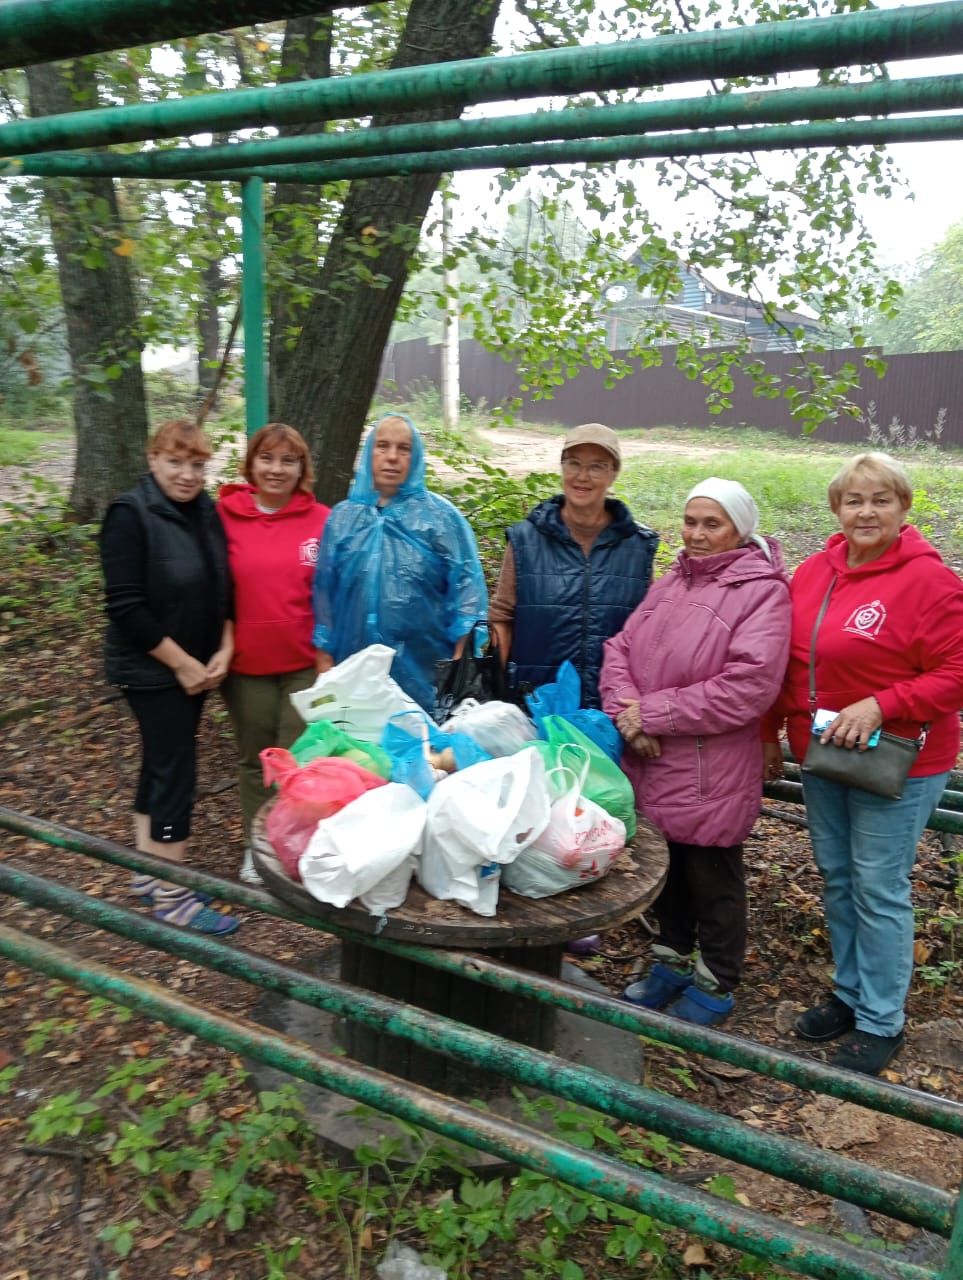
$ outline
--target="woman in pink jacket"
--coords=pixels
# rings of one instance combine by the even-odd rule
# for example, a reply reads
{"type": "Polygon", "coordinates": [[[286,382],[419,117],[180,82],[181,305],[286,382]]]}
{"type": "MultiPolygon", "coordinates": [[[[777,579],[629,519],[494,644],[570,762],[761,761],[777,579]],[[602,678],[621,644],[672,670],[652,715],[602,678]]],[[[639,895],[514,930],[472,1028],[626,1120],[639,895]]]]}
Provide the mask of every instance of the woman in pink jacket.
{"type": "Polygon", "coordinates": [[[312,585],[322,532],[330,509],[313,497],[313,474],[307,445],[295,428],[274,422],[260,429],[249,441],[243,472],[247,483],[222,486],[217,507],[226,534],[230,572],[234,589],[235,626],[233,659],[223,690],[234,730],[239,758],[239,783],[246,848],[239,878],[252,884],[260,881],[251,859],[250,833],[253,817],[268,796],[262,782],[259,752],[268,746],[289,746],[304,727],[290,701],[290,693],[310,687],[315,677],[315,651],[311,639],[313,626],[312,585]]]}
{"type": "Polygon", "coordinates": [[[777,542],[759,535],[757,505],[740,483],[713,477],[693,487],[686,501],[682,533],[684,547],[669,572],[652,586],[621,632],[606,643],[600,686],[603,706],[627,740],[622,763],[633,784],[639,810],[666,834],[670,856],[668,878],[654,909],[661,933],[653,948],[656,959],[645,980],[628,987],[626,998],[647,1008],[662,1009],[699,1025],[715,1025],[731,1012],[744,958],[747,911],[741,843],[759,815],[762,783],[760,720],[778,695],[787,660],[790,624],[789,586],[777,542]]]}

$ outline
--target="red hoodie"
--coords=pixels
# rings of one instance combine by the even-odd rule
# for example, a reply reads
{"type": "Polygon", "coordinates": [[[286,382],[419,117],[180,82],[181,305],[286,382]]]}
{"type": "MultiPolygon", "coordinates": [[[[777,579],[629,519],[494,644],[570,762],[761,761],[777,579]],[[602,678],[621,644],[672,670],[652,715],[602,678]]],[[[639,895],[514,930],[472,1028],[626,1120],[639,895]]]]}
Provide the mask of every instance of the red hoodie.
{"type": "Polygon", "coordinates": [[[234,586],[235,630],[232,672],[248,675],[281,674],[313,666],[316,654],[311,642],[313,625],[312,584],[321,536],[330,509],[299,490],[281,510],[263,514],[254,503],[255,488],[247,483],[223,485],[216,505],[227,537],[229,566],[234,586]]]}
{"type": "Polygon", "coordinates": [[[783,689],[763,735],[772,741],[783,718],[787,716],[790,745],[797,760],[803,760],[810,734],[809,655],[812,631],[821,604],[834,573],[837,579],[817,637],[816,684],[818,708],[835,711],[871,695],[876,698],[884,715],[884,730],[906,737],[917,737],[922,723],[930,722],[927,741],[910,772],[914,776],[931,776],[955,766],[960,746],[959,710],[963,707],[963,583],[913,525],[905,525],[892,546],[879,559],[848,569],[845,535],[832,534],[824,550],[810,557],[797,570],[791,582],[792,622],[790,657],[783,689]]]}

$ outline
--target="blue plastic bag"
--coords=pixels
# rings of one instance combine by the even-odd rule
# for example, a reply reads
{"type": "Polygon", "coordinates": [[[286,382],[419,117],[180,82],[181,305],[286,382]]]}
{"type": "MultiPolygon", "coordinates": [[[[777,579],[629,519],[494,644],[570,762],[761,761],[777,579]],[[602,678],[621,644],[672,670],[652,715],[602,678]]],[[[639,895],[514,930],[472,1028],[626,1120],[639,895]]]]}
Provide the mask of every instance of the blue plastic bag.
{"type": "Polygon", "coordinates": [[[624,745],[621,736],[610,718],[598,709],[580,707],[581,695],[581,680],[573,664],[567,659],[558,669],[555,682],[540,685],[526,699],[533,720],[542,738],[548,737],[544,721],[546,717],[554,715],[563,716],[589,738],[617,765],[621,759],[624,745]]]}
{"type": "Polygon", "coordinates": [[[427,799],[436,782],[432,768],[425,755],[424,744],[425,732],[431,749],[438,752],[450,747],[454,756],[456,768],[460,770],[478,762],[492,759],[491,755],[480,747],[467,733],[443,733],[426,714],[418,712],[404,712],[392,717],[386,725],[382,737],[381,745],[391,758],[392,764],[391,780],[411,786],[423,799],[427,799]]]}

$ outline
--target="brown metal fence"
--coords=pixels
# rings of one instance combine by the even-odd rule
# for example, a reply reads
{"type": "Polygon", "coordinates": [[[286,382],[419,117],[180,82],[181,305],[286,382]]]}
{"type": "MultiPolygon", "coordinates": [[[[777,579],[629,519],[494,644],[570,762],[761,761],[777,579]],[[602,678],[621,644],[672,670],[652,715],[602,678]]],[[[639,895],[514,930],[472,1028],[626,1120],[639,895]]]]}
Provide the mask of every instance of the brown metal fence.
{"type": "MultiPolygon", "coordinates": [[[[606,389],[604,371],[587,368],[557,390],[551,400],[534,401],[524,397],[523,417],[528,421],[573,425],[587,421],[601,421],[617,429],[674,426],[711,427],[745,425],[795,436],[801,432],[785,400],[757,397],[750,377],[736,373],[732,408],[714,416],[706,406],[706,390],[700,382],[688,380],[673,364],[671,347],[665,349],[662,366],[646,369],[634,361],[637,372],[606,389]]],[[[864,371],[861,386],[850,397],[862,415],[825,423],[819,429],[819,438],[836,442],[869,443],[871,422],[877,424],[884,443],[908,443],[915,438],[946,446],[963,447],[963,351],[889,356],[885,377],[864,371]]],[[[386,354],[378,393],[382,398],[440,385],[440,347],[419,339],[392,345],[386,354]]],[[[474,403],[500,404],[518,393],[518,378],[512,366],[471,339],[460,344],[462,394],[474,403]]],[[[799,367],[799,356],[790,352],[756,353],[768,372],[787,378],[799,367]]],[[[831,371],[851,359],[859,368],[862,352],[847,349],[810,356],[831,371]]]]}

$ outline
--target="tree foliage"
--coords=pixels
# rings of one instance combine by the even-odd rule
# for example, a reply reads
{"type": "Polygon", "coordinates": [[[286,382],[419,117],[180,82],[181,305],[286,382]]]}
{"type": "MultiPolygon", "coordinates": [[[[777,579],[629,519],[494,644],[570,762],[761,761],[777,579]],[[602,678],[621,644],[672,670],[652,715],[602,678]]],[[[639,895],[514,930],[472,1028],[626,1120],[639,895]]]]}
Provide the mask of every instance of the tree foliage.
{"type": "MultiPolygon", "coordinates": [[[[718,276],[768,309],[803,308],[843,325],[847,343],[863,345],[862,327],[848,319],[854,297],[868,311],[892,300],[893,285],[872,275],[873,246],[859,216],[859,199],[870,191],[885,197],[895,179],[884,152],[866,148],[763,156],[744,155],[542,169],[529,174],[520,200],[517,173],[499,174],[491,183],[491,205],[449,250],[462,269],[461,309],[477,337],[518,364],[528,393],[541,398],[587,363],[606,370],[610,382],[628,375],[635,359],[658,364],[672,341],[681,376],[702,380],[711,405],[725,408],[736,362],[756,373],[759,395],[789,397],[803,426],[844,411],[860,369],[855,361],[831,377],[803,361],[799,376],[781,383],[763,376],[748,348],[700,350],[655,310],[624,360],[607,351],[599,301],[606,286],[625,280],[655,297],[670,298],[680,261],[718,276]],[[643,179],[651,176],[672,201],[674,213],[661,217],[647,204],[643,179]]],[[[310,440],[324,499],[342,497],[376,381],[382,351],[411,270],[424,260],[423,228],[440,174],[311,185],[290,182],[270,188],[267,220],[272,414],[293,421],[310,440]]],[[[868,6],[869,0],[721,0],[695,5],[669,0],[568,0],[561,4],[522,0],[414,0],[172,43],[84,61],[88,100],[120,103],[439,61],[487,53],[498,13],[501,52],[815,16],[868,6]]],[[[114,298],[113,277],[129,277],[134,315],[122,320],[131,340],[120,350],[91,335],[82,370],[74,361],[73,391],[96,382],[101,401],[116,401],[119,381],[137,401],[134,368],[144,343],[195,341],[209,364],[239,294],[239,204],[237,183],[103,181],[61,239],[62,257],[99,278],[101,295],[114,298]]],[[[17,351],[36,344],[34,335],[57,332],[58,292],[50,234],[40,226],[40,183],[23,178],[0,189],[0,198],[25,234],[0,237],[0,315],[17,351]]],[[[437,309],[443,290],[439,262],[424,270],[401,310],[437,309]]],[[[0,76],[0,112],[9,119],[27,110],[22,76],[0,76]]],[[[454,112],[423,104],[403,117],[375,118],[372,124],[439,119],[454,112]]],[[[819,83],[876,77],[881,68],[814,72],[819,83]]],[[[774,84],[775,76],[712,83],[713,94],[774,84]]],[[[97,506],[127,477],[99,474],[97,506]]],[[[647,99],[652,89],[605,94],[604,101],[647,99]]],[[[341,130],[365,126],[348,119],[317,127],[341,130]]],[[[585,94],[577,102],[596,105],[604,96],[585,94]]],[[[183,145],[183,140],[159,140],[157,148],[183,145]]]]}
{"type": "Polygon", "coordinates": [[[921,257],[902,284],[901,297],[888,311],[877,310],[864,321],[871,338],[888,352],[927,352],[957,350],[963,347],[963,222],[952,226],[938,246],[921,257]]]}

